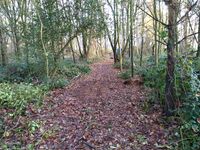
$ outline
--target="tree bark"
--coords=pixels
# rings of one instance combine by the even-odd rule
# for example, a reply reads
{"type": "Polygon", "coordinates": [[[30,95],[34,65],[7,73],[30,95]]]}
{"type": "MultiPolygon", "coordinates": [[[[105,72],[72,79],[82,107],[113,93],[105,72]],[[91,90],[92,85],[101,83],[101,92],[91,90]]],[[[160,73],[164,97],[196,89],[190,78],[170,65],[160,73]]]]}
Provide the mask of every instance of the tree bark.
{"type": "Polygon", "coordinates": [[[70,45],[70,46],[72,54],[73,62],[76,63],[75,54],[73,47],[73,44],[71,40],[70,45]]]}
{"type": "Polygon", "coordinates": [[[157,36],[158,24],[157,19],[158,21],[157,12],[157,7],[156,0],[154,0],[154,16],[156,19],[154,21],[154,41],[155,41],[154,45],[155,59],[155,63],[157,67],[158,65],[158,56],[159,58],[158,53],[157,36]]]}
{"type": "Polygon", "coordinates": [[[199,14],[198,18],[199,17],[198,30],[198,46],[197,53],[197,57],[200,57],[200,12],[199,14]]]}
{"type": "Polygon", "coordinates": [[[141,45],[140,58],[140,66],[142,66],[143,58],[144,44],[144,27],[145,29],[144,23],[145,15],[144,17],[145,13],[143,11],[142,16],[142,31],[141,36],[142,40],[141,41],[141,45]]]}
{"type": "Polygon", "coordinates": [[[167,53],[167,62],[166,79],[165,96],[165,105],[164,110],[167,116],[168,115],[172,115],[174,110],[175,110],[175,88],[174,75],[175,61],[174,54],[176,38],[176,28],[177,4],[177,0],[169,0],[168,7],[169,16],[168,21],[168,36],[167,53]]]}
{"type": "Polygon", "coordinates": [[[83,57],[83,54],[82,53],[80,44],[78,36],[76,38],[78,46],[79,53],[81,58],[83,57]]]}
{"type": "Polygon", "coordinates": [[[1,62],[2,66],[6,66],[6,53],[5,48],[4,44],[5,46],[3,38],[3,33],[1,29],[0,30],[0,48],[1,52],[0,50],[1,54],[2,64],[1,62]]]}
{"type": "Polygon", "coordinates": [[[131,60],[131,75],[133,78],[134,72],[133,57],[133,15],[132,17],[133,11],[133,1],[131,0],[130,3],[130,37],[131,35],[130,42],[130,46],[131,60]]]}

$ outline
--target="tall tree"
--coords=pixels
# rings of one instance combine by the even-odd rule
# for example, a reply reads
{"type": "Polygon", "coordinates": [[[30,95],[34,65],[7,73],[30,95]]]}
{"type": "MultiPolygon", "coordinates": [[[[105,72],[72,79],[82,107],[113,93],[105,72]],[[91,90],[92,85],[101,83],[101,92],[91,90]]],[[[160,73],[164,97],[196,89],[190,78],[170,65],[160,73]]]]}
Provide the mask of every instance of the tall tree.
{"type": "Polygon", "coordinates": [[[1,61],[2,66],[6,66],[6,45],[5,47],[6,44],[4,38],[2,25],[0,28],[0,47],[1,59],[2,63],[1,61]]]}
{"type": "Polygon", "coordinates": [[[132,16],[133,12],[133,6],[134,8],[133,4],[134,5],[132,0],[130,2],[130,37],[131,35],[130,41],[130,45],[131,59],[131,76],[133,77],[134,73],[134,69],[133,54],[133,14],[132,16]]]}
{"type": "Polygon", "coordinates": [[[140,66],[142,66],[143,57],[144,45],[144,30],[145,26],[144,22],[145,18],[145,14],[146,13],[142,12],[142,24],[141,29],[142,27],[141,31],[142,29],[141,34],[141,44],[140,57],[140,66]]]}
{"type": "Polygon", "coordinates": [[[175,58],[174,53],[176,45],[176,34],[177,18],[178,0],[170,0],[166,2],[168,6],[168,14],[169,12],[168,21],[168,34],[167,53],[167,63],[166,78],[165,97],[165,113],[168,115],[172,114],[175,108],[175,98],[176,92],[175,87],[174,76],[175,62],[175,58]]]}
{"type": "Polygon", "coordinates": [[[198,44],[197,53],[197,57],[200,57],[200,14],[199,12],[198,19],[198,44]]]}
{"type": "Polygon", "coordinates": [[[158,47],[157,36],[158,28],[158,24],[157,19],[158,21],[157,12],[157,4],[156,0],[154,0],[153,7],[155,20],[154,18],[154,45],[155,59],[155,63],[157,67],[158,63],[158,56],[159,58],[158,53],[158,47]]]}

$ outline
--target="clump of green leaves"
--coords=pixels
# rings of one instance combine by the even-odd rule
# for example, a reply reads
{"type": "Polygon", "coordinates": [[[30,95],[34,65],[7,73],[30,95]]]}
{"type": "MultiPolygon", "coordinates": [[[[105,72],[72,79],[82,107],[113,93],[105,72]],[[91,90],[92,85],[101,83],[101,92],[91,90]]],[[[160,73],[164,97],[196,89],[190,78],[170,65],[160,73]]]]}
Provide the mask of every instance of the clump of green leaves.
{"type": "Polygon", "coordinates": [[[56,88],[61,88],[67,85],[71,79],[82,74],[90,73],[90,69],[87,63],[88,62],[80,62],[74,63],[70,60],[64,59],[66,60],[60,60],[54,67],[53,64],[50,68],[50,75],[48,80],[44,71],[44,66],[42,62],[32,62],[28,65],[25,63],[14,62],[10,64],[9,64],[5,67],[0,67],[0,83],[9,82],[19,83],[23,82],[26,83],[41,84],[45,84],[50,90],[56,88]]]}
{"type": "Polygon", "coordinates": [[[181,140],[181,141],[182,142],[178,143],[178,147],[184,150],[193,150],[200,149],[200,136],[199,138],[200,130],[200,120],[199,122],[200,114],[200,94],[199,96],[200,90],[200,81],[198,77],[197,65],[198,66],[195,61],[191,59],[179,59],[178,62],[176,69],[176,82],[177,96],[181,102],[182,106],[178,109],[177,113],[181,120],[182,121],[180,126],[179,127],[179,132],[181,140]]]}
{"type": "Polygon", "coordinates": [[[36,130],[40,128],[40,124],[38,122],[34,121],[30,121],[28,124],[28,128],[31,134],[35,133],[36,130]]]}
{"type": "Polygon", "coordinates": [[[76,77],[82,74],[86,74],[90,72],[90,69],[87,63],[86,62],[82,63],[76,63],[76,64],[69,60],[63,60],[59,62],[58,63],[54,72],[50,78],[48,79],[42,79],[45,85],[47,85],[47,88],[48,86],[50,90],[53,89],[58,88],[62,88],[69,84],[70,80],[71,80],[76,77]]]}
{"type": "Polygon", "coordinates": [[[131,78],[131,71],[129,70],[127,70],[118,74],[118,77],[123,79],[126,80],[131,78]]]}
{"type": "Polygon", "coordinates": [[[66,86],[68,83],[69,85],[69,82],[66,78],[62,77],[58,78],[48,79],[45,83],[45,84],[48,88],[50,90],[58,88],[62,88],[66,86]]]}
{"type": "MultiPolygon", "coordinates": [[[[123,69],[128,69],[132,66],[131,65],[130,61],[125,60],[124,62],[123,60],[123,65],[122,63],[123,69]]],[[[114,64],[113,67],[117,69],[120,69],[120,62],[118,62],[114,64]]]]}
{"type": "Polygon", "coordinates": [[[25,113],[26,108],[29,103],[34,103],[39,105],[41,102],[44,96],[46,89],[46,87],[41,85],[42,86],[34,86],[33,84],[23,83],[18,84],[16,83],[13,84],[9,83],[0,83],[0,107],[5,108],[7,108],[15,110],[13,115],[20,115],[25,113]]]}
{"type": "Polygon", "coordinates": [[[72,79],[72,78],[81,74],[85,74],[90,72],[90,69],[87,64],[84,63],[80,64],[82,63],[78,63],[74,64],[72,61],[66,60],[62,60],[62,62],[61,60],[57,66],[57,75],[62,75],[68,78],[68,79],[72,79]]]}

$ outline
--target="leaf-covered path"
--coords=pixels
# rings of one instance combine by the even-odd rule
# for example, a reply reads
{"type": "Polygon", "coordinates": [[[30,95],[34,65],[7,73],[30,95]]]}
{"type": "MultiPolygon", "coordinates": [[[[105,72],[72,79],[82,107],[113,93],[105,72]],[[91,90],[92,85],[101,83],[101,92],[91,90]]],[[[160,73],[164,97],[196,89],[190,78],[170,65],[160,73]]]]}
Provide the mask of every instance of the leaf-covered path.
{"type": "Polygon", "coordinates": [[[142,104],[145,99],[142,86],[135,84],[125,85],[122,80],[117,77],[119,70],[113,69],[111,60],[107,60],[107,61],[96,63],[90,66],[92,70],[91,74],[84,76],[72,82],[73,83],[64,89],[58,89],[52,92],[45,101],[45,105],[39,112],[35,114],[34,118],[41,121],[43,123],[43,127],[31,139],[37,141],[37,149],[63,149],[76,150],[81,149],[85,150],[90,149],[107,150],[111,149],[126,150],[154,150],[159,149],[158,145],[165,143],[164,129],[159,125],[157,120],[160,114],[158,111],[153,113],[145,114],[141,107],[142,104]]]}

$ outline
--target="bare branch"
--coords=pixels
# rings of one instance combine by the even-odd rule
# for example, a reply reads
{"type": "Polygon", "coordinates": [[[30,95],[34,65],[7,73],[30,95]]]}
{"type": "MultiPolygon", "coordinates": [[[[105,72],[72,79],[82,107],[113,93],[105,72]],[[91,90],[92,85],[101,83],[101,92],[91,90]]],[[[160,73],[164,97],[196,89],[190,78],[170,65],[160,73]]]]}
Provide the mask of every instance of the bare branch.
{"type": "Polygon", "coordinates": [[[150,17],[152,18],[163,25],[163,26],[167,27],[169,26],[165,23],[161,21],[147,12],[142,8],[138,5],[136,6],[150,17]]]}
{"type": "Polygon", "coordinates": [[[176,43],[176,45],[180,44],[180,43],[189,37],[194,36],[199,33],[197,32],[195,33],[193,33],[187,36],[186,36],[176,43]]]}
{"type": "Polygon", "coordinates": [[[179,24],[184,18],[188,16],[189,12],[197,5],[198,0],[192,5],[191,5],[187,12],[178,20],[176,24],[179,24]]]}
{"type": "Polygon", "coordinates": [[[109,0],[107,0],[107,2],[111,9],[113,14],[114,14],[114,10],[109,0]]]}

